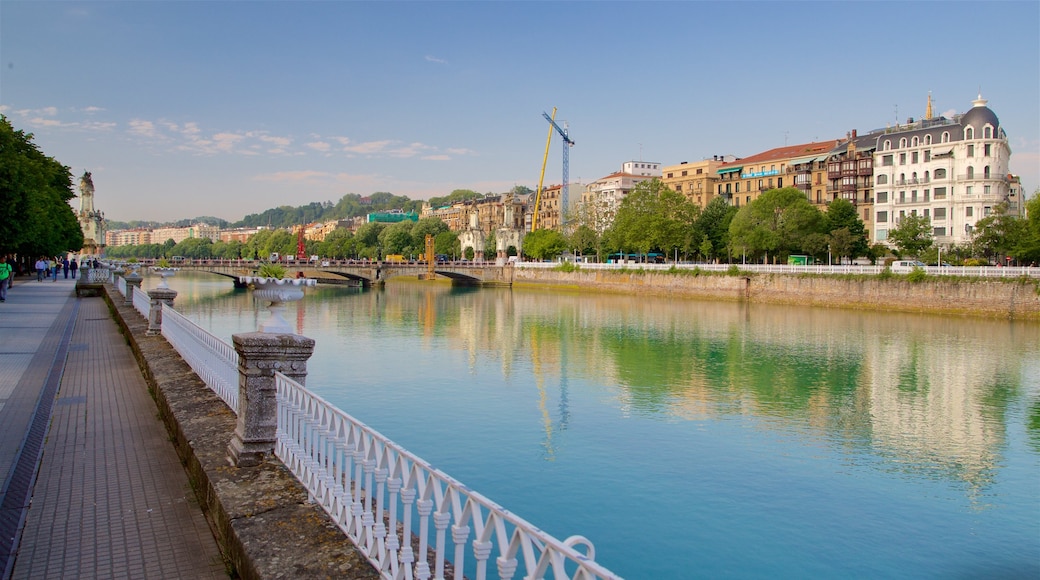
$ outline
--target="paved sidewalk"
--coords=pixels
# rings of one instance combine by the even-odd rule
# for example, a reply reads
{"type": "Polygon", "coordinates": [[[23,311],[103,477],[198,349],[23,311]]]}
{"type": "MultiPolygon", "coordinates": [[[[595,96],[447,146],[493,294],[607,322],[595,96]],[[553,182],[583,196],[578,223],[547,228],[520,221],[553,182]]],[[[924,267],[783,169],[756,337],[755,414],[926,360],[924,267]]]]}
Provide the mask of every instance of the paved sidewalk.
{"type": "Polygon", "coordinates": [[[102,298],[74,298],[74,280],[43,281],[20,277],[0,308],[0,477],[0,572],[6,578],[228,578],[216,543],[192,491],[137,364],[102,298]]]}

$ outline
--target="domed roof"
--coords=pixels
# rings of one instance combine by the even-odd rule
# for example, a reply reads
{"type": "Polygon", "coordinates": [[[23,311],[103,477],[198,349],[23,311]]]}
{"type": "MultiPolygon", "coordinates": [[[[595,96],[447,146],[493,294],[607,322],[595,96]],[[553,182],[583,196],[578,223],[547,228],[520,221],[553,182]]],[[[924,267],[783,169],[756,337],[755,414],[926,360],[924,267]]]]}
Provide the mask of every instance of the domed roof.
{"type": "Polygon", "coordinates": [[[961,125],[965,127],[970,126],[974,128],[977,136],[981,136],[984,126],[988,124],[994,128],[994,134],[997,134],[999,129],[999,120],[993,111],[987,107],[987,101],[980,96],[973,103],[973,107],[961,117],[961,125]]]}

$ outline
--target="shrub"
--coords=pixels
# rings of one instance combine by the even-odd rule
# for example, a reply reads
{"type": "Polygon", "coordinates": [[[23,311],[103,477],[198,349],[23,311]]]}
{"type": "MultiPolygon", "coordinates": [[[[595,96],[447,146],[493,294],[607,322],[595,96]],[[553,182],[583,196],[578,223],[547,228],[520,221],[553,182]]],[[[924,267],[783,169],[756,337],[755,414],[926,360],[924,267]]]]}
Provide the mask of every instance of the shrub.
{"type": "Polygon", "coordinates": [[[280,279],[285,277],[286,271],[285,267],[277,264],[263,263],[257,268],[257,274],[259,277],[280,279]]]}
{"type": "Polygon", "coordinates": [[[906,279],[911,283],[919,283],[925,281],[928,277],[926,273],[922,268],[918,267],[914,267],[911,272],[907,274],[906,279]]]}

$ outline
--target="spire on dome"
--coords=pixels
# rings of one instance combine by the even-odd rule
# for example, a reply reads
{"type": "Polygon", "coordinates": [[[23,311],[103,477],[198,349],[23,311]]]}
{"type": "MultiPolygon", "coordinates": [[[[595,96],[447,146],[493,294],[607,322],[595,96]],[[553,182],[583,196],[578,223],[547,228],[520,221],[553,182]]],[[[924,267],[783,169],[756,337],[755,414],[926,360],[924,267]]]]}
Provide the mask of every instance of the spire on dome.
{"type": "Polygon", "coordinates": [[[931,92],[929,92],[927,102],[926,110],[924,118],[927,120],[933,119],[933,108],[932,103],[931,92]]]}

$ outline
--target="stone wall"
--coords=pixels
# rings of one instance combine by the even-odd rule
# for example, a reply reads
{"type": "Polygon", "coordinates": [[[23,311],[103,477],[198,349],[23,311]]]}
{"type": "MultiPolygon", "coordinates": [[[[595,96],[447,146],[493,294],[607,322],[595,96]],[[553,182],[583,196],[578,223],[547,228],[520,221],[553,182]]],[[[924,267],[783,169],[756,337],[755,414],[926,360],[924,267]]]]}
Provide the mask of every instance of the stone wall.
{"type": "Polygon", "coordinates": [[[550,287],[561,290],[594,291],[686,297],[691,298],[811,306],[914,312],[939,313],[1014,319],[1040,320],[1040,287],[1036,281],[935,278],[915,283],[909,282],[904,275],[886,279],[869,276],[854,277],[766,274],[750,274],[734,276],[717,274],[685,275],[651,271],[578,270],[570,272],[542,269],[516,268],[513,285],[550,287]]]}

